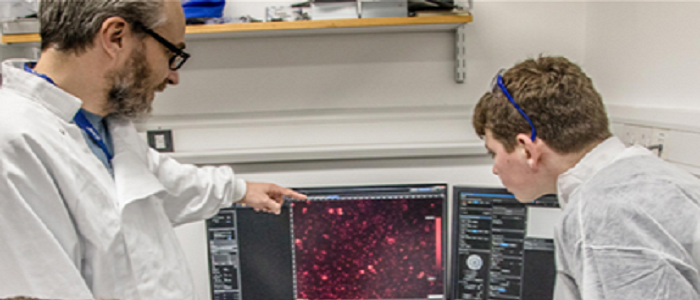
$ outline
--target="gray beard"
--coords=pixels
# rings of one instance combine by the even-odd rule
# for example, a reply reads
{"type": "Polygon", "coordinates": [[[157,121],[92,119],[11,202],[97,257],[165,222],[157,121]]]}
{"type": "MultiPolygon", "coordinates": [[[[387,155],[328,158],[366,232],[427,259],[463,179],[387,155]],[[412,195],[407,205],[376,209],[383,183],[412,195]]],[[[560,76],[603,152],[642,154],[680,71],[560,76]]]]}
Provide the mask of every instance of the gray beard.
{"type": "Polygon", "coordinates": [[[164,88],[166,82],[156,88],[151,88],[147,86],[147,80],[152,76],[152,71],[146,60],[145,51],[143,47],[133,51],[126,67],[122,69],[111,72],[106,75],[108,82],[111,82],[111,86],[107,93],[107,110],[111,112],[109,116],[136,121],[142,121],[146,119],[152,110],[152,101],[149,100],[150,94],[157,89],[164,88]]]}

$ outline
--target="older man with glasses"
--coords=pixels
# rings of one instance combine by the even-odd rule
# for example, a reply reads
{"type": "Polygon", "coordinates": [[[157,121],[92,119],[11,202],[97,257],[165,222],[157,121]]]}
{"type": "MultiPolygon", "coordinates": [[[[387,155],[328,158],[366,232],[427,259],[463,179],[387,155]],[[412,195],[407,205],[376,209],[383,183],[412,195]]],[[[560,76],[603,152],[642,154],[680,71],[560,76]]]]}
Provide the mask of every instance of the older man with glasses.
{"type": "Polygon", "coordinates": [[[700,277],[700,180],[661,160],[643,147],[626,147],[621,141],[611,135],[604,105],[590,78],[577,65],[562,57],[540,57],[522,62],[496,76],[491,88],[479,101],[473,114],[473,124],[478,134],[485,139],[486,148],[493,157],[493,172],[499,176],[503,184],[520,202],[531,202],[545,194],[557,194],[563,213],[555,232],[557,275],[554,300],[580,299],[587,300],[600,299],[631,300],[654,299],[699,299],[700,277]]]}
{"type": "Polygon", "coordinates": [[[3,87],[0,91],[0,228],[0,298],[23,296],[44,299],[188,300],[196,298],[190,274],[173,227],[213,216],[223,207],[239,202],[263,211],[279,213],[284,196],[302,199],[306,197],[273,184],[247,182],[235,177],[231,167],[198,167],[180,164],[148,147],[135,130],[132,120],[144,117],[150,112],[155,93],[179,82],[178,70],[191,56],[184,51],[185,20],[179,1],[94,0],[90,1],[47,0],[40,3],[42,54],[37,64],[19,60],[10,60],[2,63],[3,87]]]}

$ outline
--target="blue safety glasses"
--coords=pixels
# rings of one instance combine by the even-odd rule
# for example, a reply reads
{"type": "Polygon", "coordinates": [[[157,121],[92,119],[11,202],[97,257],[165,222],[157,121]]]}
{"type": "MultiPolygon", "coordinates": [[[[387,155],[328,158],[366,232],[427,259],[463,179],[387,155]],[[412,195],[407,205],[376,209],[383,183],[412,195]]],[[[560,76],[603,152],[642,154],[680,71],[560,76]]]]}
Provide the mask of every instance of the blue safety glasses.
{"type": "Polygon", "coordinates": [[[514,100],[508,91],[503,81],[503,75],[505,72],[505,70],[500,70],[492,82],[491,88],[491,92],[494,96],[500,90],[506,97],[509,101],[518,111],[524,118],[529,124],[531,128],[531,140],[534,142],[537,136],[535,127],[531,120],[527,115],[521,108],[514,100]]]}

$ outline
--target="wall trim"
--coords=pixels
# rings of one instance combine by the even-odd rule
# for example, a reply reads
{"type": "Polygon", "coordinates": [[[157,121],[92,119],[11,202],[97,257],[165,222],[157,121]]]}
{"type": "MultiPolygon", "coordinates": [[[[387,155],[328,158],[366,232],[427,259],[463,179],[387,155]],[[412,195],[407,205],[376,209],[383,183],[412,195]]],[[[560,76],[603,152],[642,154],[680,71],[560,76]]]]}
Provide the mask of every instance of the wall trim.
{"type": "Polygon", "coordinates": [[[330,160],[372,159],[387,158],[411,158],[444,157],[475,155],[482,155],[486,152],[482,143],[443,143],[441,144],[407,144],[401,145],[397,144],[357,145],[346,145],[331,147],[301,147],[285,148],[232,150],[172,153],[170,156],[183,163],[199,164],[244,163],[287,162],[330,160]]]}
{"type": "Polygon", "coordinates": [[[176,116],[157,116],[137,125],[138,130],[144,135],[147,130],[172,130],[175,152],[168,154],[180,162],[199,164],[286,162],[297,161],[427,157],[443,157],[487,154],[482,141],[474,132],[471,126],[471,116],[472,106],[446,106],[442,107],[402,107],[363,109],[305,110],[296,111],[176,116]]]}
{"type": "Polygon", "coordinates": [[[622,123],[626,124],[644,126],[693,132],[700,132],[700,109],[688,108],[676,108],[645,106],[641,106],[618,104],[607,104],[606,106],[609,117],[613,123],[622,123]]]}

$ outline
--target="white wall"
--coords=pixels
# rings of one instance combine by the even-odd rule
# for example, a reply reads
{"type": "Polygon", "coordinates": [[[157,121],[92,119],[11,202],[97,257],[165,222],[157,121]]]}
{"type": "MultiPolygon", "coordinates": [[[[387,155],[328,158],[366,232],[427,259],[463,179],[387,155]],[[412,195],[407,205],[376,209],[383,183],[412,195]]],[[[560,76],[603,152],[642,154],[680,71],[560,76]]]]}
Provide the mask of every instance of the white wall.
{"type": "MultiPolygon", "coordinates": [[[[421,133],[415,135],[415,142],[425,144],[440,142],[446,145],[473,145],[481,143],[470,128],[471,107],[488,88],[495,73],[529,57],[545,54],[565,55],[575,61],[583,61],[584,54],[586,2],[476,2],[474,10],[475,21],[466,27],[467,83],[459,84],[454,81],[455,37],[454,32],[390,33],[198,40],[188,40],[188,50],[194,55],[180,73],[180,84],[167,90],[157,97],[152,118],[143,129],[173,129],[175,149],[179,155],[214,151],[243,151],[247,154],[266,151],[305,151],[305,145],[329,143],[338,150],[340,137],[347,139],[347,146],[371,143],[376,148],[391,147],[367,140],[371,136],[394,136],[401,140],[394,143],[408,143],[411,134],[394,130],[400,123],[379,124],[369,133],[359,127],[369,128],[367,124],[359,124],[356,120],[379,118],[375,113],[379,111],[410,122],[416,115],[416,108],[436,111],[438,115],[421,133]],[[300,128],[297,123],[309,124],[319,116],[325,118],[325,123],[316,126],[342,127],[324,134],[308,126],[300,128]],[[443,127],[445,113],[455,121],[443,127]],[[455,118],[455,112],[464,112],[461,118],[455,118]]],[[[205,162],[237,162],[236,158],[219,157],[221,161],[209,160],[205,162]]],[[[430,115],[422,114],[418,118],[429,119],[430,115]]]]}
{"type": "Polygon", "coordinates": [[[493,75],[498,69],[511,66],[520,60],[543,53],[560,54],[580,62],[584,57],[585,3],[566,3],[476,2],[474,13],[474,23],[467,26],[467,84],[454,83],[454,37],[450,32],[349,35],[190,41],[187,49],[194,55],[181,72],[181,84],[166,91],[155,103],[155,116],[243,112],[311,110],[312,109],[464,105],[473,104],[490,84],[493,75]]]}
{"type": "MultiPolygon", "coordinates": [[[[263,149],[304,146],[294,142],[294,137],[306,141],[309,134],[335,141],[337,137],[325,136],[317,131],[285,125],[287,118],[308,119],[310,115],[330,116],[328,122],[341,124],[333,134],[354,141],[366,141],[368,135],[401,135],[403,139],[410,139],[412,133],[379,123],[373,133],[365,127],[344,121],[347,114],[355,116],[352,120],[370,118],[372,109],[400,116],[413,116],[416,109],[437,110],[436,115],[449,115],[451,127],[430,126],[434,136],[446,136],[447,141],[481,143],[471,130],[471,108],[488,87],[494,74],[501,68],[507,68],[524,59],[542,54],[564,55],[580,63],[584,58],[586,2],[475,2],[473,23],[467,26],[467,76],[465,84],[454,83],[454,35],[448,32],[341,35],[225,40],[204,40],[188,41],[187,49],[194,55],[181,72],[181,84],[170,89],[156,99],[154,117],[144,127],[149,128],[174,128],[175,148],[194,149],[187,145],[178,146],[178,126],[199,127],[197,151],[206,151],[206,145],[222,145],[215,140],[228,138],[248,143],[265,142],[246,146],[263,149]],[[237,119],[235,128],[215,122],[210,125],[200,125],[213,118],[237,119]],[[281,135],[291,136],[277,142],[266,138],[281,135]],[[206,132],[208,127],[219,135],[209,137],[206,132]],[[460,118],[444,111],[464,112],[460,118]],[[274,129],[265,129],[267,123],[275,123],[274,129]]],[[[287,186],[301,186],[443,182],[454,185],[500,186],[500,182],[491,172],[490,157],[480,156],[329,161],[282,163],[239,164],[233,166],[245,180],[270,181],[287,186]]],[[[178,228],[201,299],[209,299],[208,266],[203,222],[178,228]]],[[[419,141],[433,141],[422,137],[432,132],[422,132],[414,138],[419,141]]]]}
{"type": "Polygon", "coordinates": [[[636,2],[608,1],[588,3],[586,18],[585,67],[607,103],[618,105],[650,106],[677,109],[700,110],[700,85],[697,80],[700,75],[700,40],[696,37],[700,29],[700,1],[672,1],[636,2]]]}
{"type": "Polygon", "coordinates": [[[602,94],[612,120],[614,133],[627,142],[658,144],[663,143],[662,158],[700,176],[700,159],[695,150],[700,143],[700,106],[698,99],[700,87],[697,83],[700,67],[700,41],[696,36],[700,28],[700,21],[697,17],[700,12],[700,1],[673,2],[649,1],[638,2],[608,1],[588,3],[586,26],[585,68],[602,94]]]}

